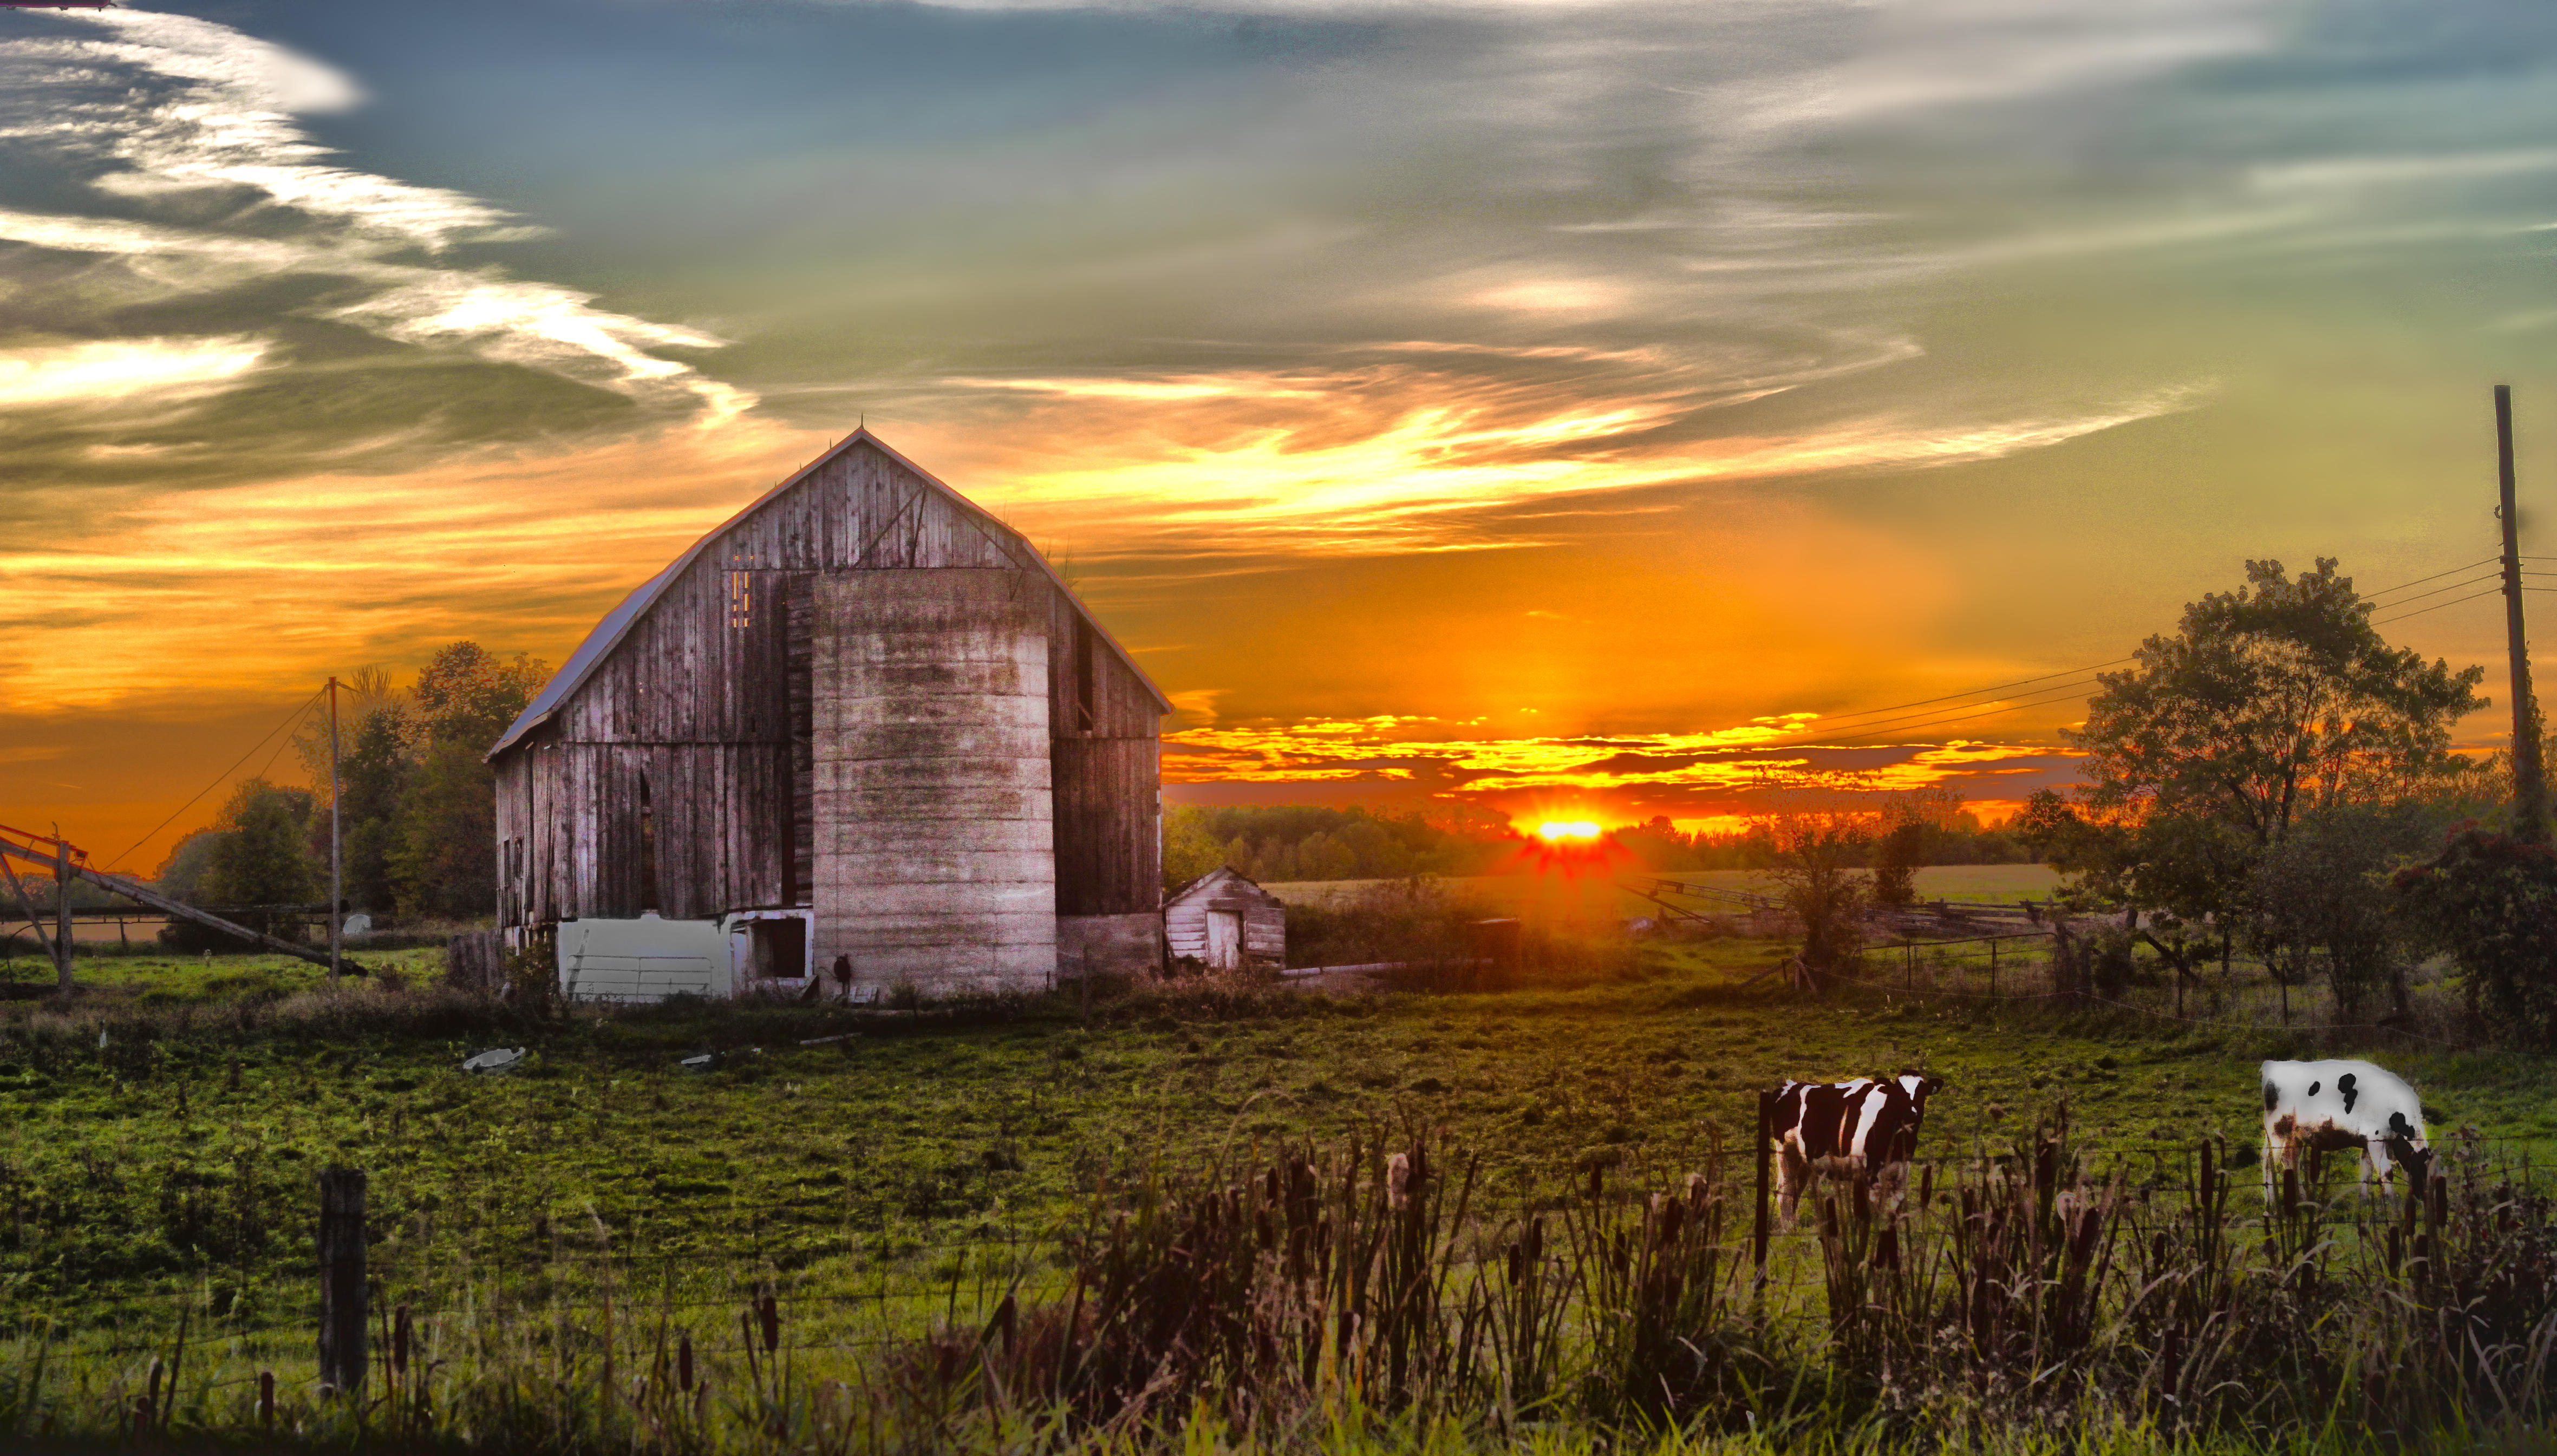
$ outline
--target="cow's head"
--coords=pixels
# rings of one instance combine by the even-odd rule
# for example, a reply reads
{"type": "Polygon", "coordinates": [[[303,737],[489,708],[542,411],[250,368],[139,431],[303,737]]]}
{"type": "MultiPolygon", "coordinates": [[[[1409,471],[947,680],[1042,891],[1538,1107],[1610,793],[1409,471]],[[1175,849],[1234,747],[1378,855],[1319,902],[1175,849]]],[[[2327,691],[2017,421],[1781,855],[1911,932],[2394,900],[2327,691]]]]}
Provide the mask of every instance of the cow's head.
{"type": "Polygon", "coordinates": [[[2399,1166],[2403,1168],[2407,1177],[2407,1188],[2410,1194],[2420,1194],[2429,1186],[2433,1157],[2430,1148],[2417,1148],[2399,1139],[2390,1139],[2389,1148],[2399,1166]]]}
{"type": "Polygon", "coordinates": [[[1898,1079],[1916,1109],[1923,1113],[1928,1098],[1931,1094],[1947,1085],[1944,1079],[1921,1073],[1911,1072],[1898,1079]]]}

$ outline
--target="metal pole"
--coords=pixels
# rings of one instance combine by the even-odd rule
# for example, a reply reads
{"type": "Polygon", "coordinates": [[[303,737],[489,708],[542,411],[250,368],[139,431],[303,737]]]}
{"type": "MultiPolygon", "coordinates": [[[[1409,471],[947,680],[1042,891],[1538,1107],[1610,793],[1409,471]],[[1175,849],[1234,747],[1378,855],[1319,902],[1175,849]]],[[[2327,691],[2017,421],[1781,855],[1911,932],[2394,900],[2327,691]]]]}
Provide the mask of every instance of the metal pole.
{"type": "Polygon", "coordinates": [[[2513,723],[2512,750],[2515,801],[2514,834],[2526,843],[2545,843],[2549,837],[2547,793],[2540,754],[2539,718],[2532,689],[2524,622],[2521,570],[2517,538],[2516,492],[2509,385],[2493,386],[2498,456],[2499,510],[2513,723]]]}
{"type": "Polygon", "coordinates": [[[331,868],[329,916],[330,932],[330,975],[333,982],[341,975],[342,923],[341,816],[340,812],[337,681],[333,675],[328,682],[330,709],[331,868]]]}

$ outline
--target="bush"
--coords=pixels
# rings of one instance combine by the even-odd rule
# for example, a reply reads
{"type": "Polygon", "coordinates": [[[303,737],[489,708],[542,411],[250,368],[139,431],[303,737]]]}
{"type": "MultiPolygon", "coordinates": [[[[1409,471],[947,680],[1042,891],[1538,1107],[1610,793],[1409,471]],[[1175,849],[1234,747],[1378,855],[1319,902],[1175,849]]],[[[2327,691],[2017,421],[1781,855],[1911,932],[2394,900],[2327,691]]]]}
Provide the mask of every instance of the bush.
{"type": "Polygon", "coordinates": [[[2455,834],[2434,861],[2400,870],[2393,882],[2402,915],[2418,939],[2450,954],[2462,970],[2462,989],[2472,1011],[2511,1030],[2520,1040],[2543,1047],[2557,1044],[2557,856],[2549,848],[2471,827],[2455,834]]]}

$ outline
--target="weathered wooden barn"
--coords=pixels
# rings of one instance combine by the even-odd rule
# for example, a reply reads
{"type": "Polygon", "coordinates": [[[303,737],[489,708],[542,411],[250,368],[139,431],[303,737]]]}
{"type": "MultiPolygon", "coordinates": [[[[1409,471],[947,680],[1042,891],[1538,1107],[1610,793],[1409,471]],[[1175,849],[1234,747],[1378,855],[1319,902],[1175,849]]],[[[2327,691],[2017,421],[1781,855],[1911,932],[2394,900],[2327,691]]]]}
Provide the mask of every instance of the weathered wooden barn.
{"type": "Polygon", "coordinates": [[[786,986],[848,960],[856,986],[910,984],[928,991],[1040,987],[1083,971],[1151,971],[1161,962],[1158,730],[1170,704],[1024,538],[862,430],[713,531],[607,614],[494,746],[500,925],[516,931],[573,918],[753,914],[753,973],[786,986]]]}
{"type": "Polygon", "coordinates": [[[1223,971],[1283,967],[1286,953],[1285,904],[1251,879],[1226,866],[1219,866],[1180,887],[1165,898],[1162,914],[1169,957],[1191,959],[1207,969],[1223,971]]]}

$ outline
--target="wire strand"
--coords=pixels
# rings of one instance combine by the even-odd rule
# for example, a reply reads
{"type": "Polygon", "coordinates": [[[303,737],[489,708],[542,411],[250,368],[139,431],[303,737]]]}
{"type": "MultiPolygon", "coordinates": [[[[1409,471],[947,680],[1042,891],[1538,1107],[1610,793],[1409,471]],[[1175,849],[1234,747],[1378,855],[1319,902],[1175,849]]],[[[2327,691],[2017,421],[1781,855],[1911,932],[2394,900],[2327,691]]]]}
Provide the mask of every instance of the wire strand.
{"type": "Polygon", "coordinates": [[[298,706],[284,722],[272,728],[230,765],[156,826],[114,858],[97,867],[101,870],[110,870],[213,789],[228,780],[229,776],[278,733],[294,726],[328,690],[325,686],[298,706]]]}
{"type": "MultiPolygon", "coordinates": [[[[1964,699],[1978,699],[1983,695],[2094,673],[2136,660],[2136,653],[2105,661],[2013,681],[1962,690],[1933,698],[1882,707],[1822,716],[1815,722],[1817,728],[1848,728],[1861,734],[1882,729],[1888,721],[1886,716],[1914,709],[1927,709],[1964,699]],[[1883,718],[1885,723],[1862,721],[1883,718]]],[[[2463,583],[2381,604],[2376,599],[2448,577],[2461,575],[2499,562],[2499,555],[2490,557],[2362,595],[2362,599],[2389,609],[2444,592],[2477,583],[2463,583]]],[[[1984,709],[1982,715],[2010,710],[2005,709],[1984,709]]],[[[2557,561],[2557,557],[2527,559],[2557,561]]],[[[2493,578],[2479,578],[2480,583],[2493,578]]]]}
{"type": "Polygon", "coordinates": [[[2470,596],[2456,598],[2392,616],[2375,620],[2372,624],[2377,625],[2402,620],[2489,596],[2500,595],[2503,589],[2499,586],[2470,596]]]}

